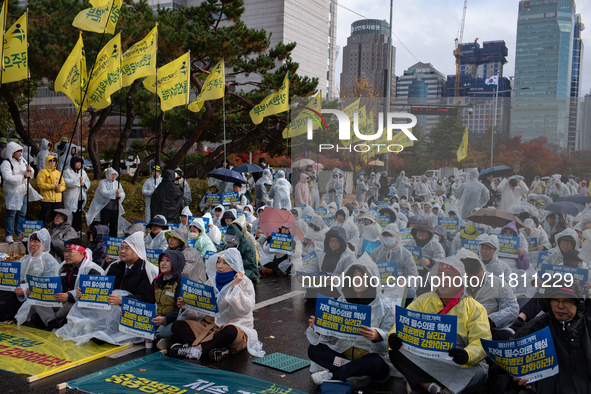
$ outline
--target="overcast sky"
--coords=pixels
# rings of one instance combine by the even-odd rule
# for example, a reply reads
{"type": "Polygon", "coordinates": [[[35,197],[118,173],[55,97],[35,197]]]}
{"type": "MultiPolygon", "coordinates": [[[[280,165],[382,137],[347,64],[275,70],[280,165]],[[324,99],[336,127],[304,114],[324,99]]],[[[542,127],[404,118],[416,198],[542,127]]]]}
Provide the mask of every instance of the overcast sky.
{"type": "MultiPolygon", "coordinates": [[[[394,73],[399,76],[407,69],[418,61],[429,63],[445,75],[455,74],[454,41],[460,30],[464,0],[393,0],[393,32],[400,40],[393,36],[393,44],[396,48],[396,61],[394,73]],[[400,41],[409,49],[412,54],[404,48],[400,41]]],[[[508,61],[504,69],[504,77],[514,76],[516,32],[517,28],[518,0],[468,0],[463,42],[472,42],[478,37],[478,42],[498,40],[504,40],[508,48],[508,61]]],[[[384,19],[389,22],[389,14],[390,0],[339,0],[337,20],[337,43],[341,48],[337,63],[336,83],[338,88],[342,66],[342,48],[346,45],[350,32],[350,27],[353,22],[364,18],[344,8],[344,6],[370,19],[384,19]]],[[[591,86],[591,0],[577,0],[577,13],[581,13],[583,22],[587,22],[587,29],[582,32],[585,47],[580,92],[580,96],[590,93],[591,86]]]]}

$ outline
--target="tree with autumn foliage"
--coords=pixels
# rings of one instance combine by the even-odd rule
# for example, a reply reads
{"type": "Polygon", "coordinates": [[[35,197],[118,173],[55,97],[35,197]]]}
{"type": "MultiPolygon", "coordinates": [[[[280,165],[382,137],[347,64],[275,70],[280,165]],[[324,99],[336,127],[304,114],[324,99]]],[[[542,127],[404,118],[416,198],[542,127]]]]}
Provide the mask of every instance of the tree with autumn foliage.
{"type": "Polygon", "coordinates": [[[516,164],[519,163],[519,174],[530,180],[537,175],[544,175],[551,174],[556,168],[561,166],[562,162],[562,158],[559,154],[551,152],[547,145],[547,141],[545,137],[540,137],[529,141],[523,142],[521,137],[517,136],[509,139],[507,143],[498,147],[495,153],[495,165],[499,165],[503,164],[515,168],[516,164]]]}

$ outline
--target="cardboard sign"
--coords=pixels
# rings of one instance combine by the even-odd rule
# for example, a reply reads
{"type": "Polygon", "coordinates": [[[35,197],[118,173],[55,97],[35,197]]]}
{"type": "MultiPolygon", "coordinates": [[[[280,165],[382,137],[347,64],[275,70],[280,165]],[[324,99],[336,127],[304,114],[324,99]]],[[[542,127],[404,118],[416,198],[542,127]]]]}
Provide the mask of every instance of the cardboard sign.
{"type": "Polygon", "coordinates": [[[273,232],[271,238],[269,249],[272,252],[276,252],[285,253],[291,255],[292,251],[292,235],[286,234],[277,233],[273,232]]]}
{"type": "Polygon", "coordinates": [[[219,311],[213,287],[194,281],[182,276],[181,281],[181,287],[180,296],[184,301],[187,306],[207,315],[216,317],[219,311]]]}
{"type": "Polygon", "coordinates": [[[163,249],[159,249],[145,248],[147,259],[147,261],[157,266],[159,265],[159,255],[163,253],[163,249]]]}
{"type": "Polygon", "coordinates": [[[515,236],[503,235],[498,235],[499,245],[499,251],[498,255],[501,259],[502,257],[513,258],[518,258],[518,254],[517,250],[520,246],[520,237],[515,236]]]}
{"type": "Polygon", "coordinates": [[[222,194],[220,193],[206,193],[205,196],[205,200],[206,204],[220,205],[222,201],[222,194]]]}
{"type": "Polygon", "coordinates": [[[226,193],[222,193],[222,204],[224,205],[228,205],[232,203],[239,203],[240,201],[240,192],[230,192],[226,193]]]}
{"type": "Polygon", "coordinates": [[[60,276],[52,277],[40,277],[28,275],[27,274],[26,279],[31,294],[27,295],[27,298],[32,305],[55,307],[61,307],[62,303],[55,300],[55,294],[62,293],[61,280],[60,276]]]}
{"type": "Polygon", "coordinates": [[[28,242],[29,238],[31,234],[42,229],[43,227],[43,221],[21,220],[20,219],[20,224],[23,230],[23,242],[28,242]]]}
{"type": "Polygon", "coordinates": [[[459,226],[459,218],[447,217],[438,217],[438,224],[444,227],[448,230],[456,231],[458,226],[459,226]]]}
{"type": "MultiPolygon", "coordinates": [[[[422,259],[422,247],[416,246],[411,246],[405,245],[404,247],[412,254],[416,265],[420,265],[418,263],[418,261],[422,259]]],[[[422,265],[421,268],[423,268],[422,265]]]]}
{"type": "Polygon", "coordinates": [[[122,301],[121,310],[122,314],[119,321],[119,331],[128,334],[149,339],[154,339],[155,326],[151,321],[156,315],[156,305],[139,301],[126,297],[122,297],[122,301]]]}
{"type": "Polygon", "coordinates": [[[78,306],[84,308],[111,310],[111,305],[108,304],[108,296],[112,293],[114,285],[115,277],[111,276],[83,275],[80,275],[79,282],[82,295],[78,300],[78,306]]]}
{"type": "Polygon", "coordinates": [[[16,262],[0,261],[0,290],[7,291],[14,291],[14,289],[20,286],[21,268],[21,262],[16,262]]]}
{"type": "MultiPolygon", "coordinates": [[[[388,278],[393,277],[394,279],[398,277],[397,263],[398,262],[394,261],[378,263],[377,264],[380,275],[382,288],[388,284],[388,278]]],[[[391,278],[390,283],[391,284],[395,283],[391,278]]]]}
{"type": "Polygon", "coordinates": [[[371,306],[367,305],[351,304],[334,300],[330,298],[319,295],[316,301],[316,306],[314,327],[314,331],[321,335],[327,335],[344,339],[357,339],[362,337],[359,331],[361,325],[371,327],[371,306]]]}
{"type": "Polygon", "coordinates": [[[118,253],[122,243],[124,240],[124,238],[120,238],[105,236],[104,238],[107,248],[107,252],[108,256],[115,257],[119,258],[118,257],[118,253]]]}

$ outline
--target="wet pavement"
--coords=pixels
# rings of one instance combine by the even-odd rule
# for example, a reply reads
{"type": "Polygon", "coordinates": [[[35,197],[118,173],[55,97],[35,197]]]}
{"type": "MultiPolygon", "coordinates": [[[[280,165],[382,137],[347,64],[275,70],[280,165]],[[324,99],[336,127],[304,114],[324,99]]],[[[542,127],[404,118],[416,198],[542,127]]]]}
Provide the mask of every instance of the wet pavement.
{"type": "MultiPolygon", "coordinates": [[[[308,317],[314,313],[314,303],[305,301],[301,293],[296,296],[264,306],[254,312],[255,324],[259,337],[267,354],[278,352],[308,360],[307,351],[309,343],[305,334],[308,317]]],[[[0,370],[0,393],[7,394],[34,393],[57,393],[56,386],[60,383],[87,375],[157,351],[157,349],[145,349],[140,345],[137,351],[115,359],[103,358],[75,368],[69,371],[65,371],[30,384],[26,383],[26,376],[0,370]]],[[[296,389],[306,393],[320,393],[310,378],[309,367],[291,373],[287,373],[253,363],[254,358],[244,351],[218,362],[212,362],[207,359],[202,360],[186,360],[195,364],[235,372],[296,389]]],[[[264,278],[256,286],[256,300],[257,304],[292,292],[289,278],[264,278]]],[[[379,393],[406,393],[405,384],[399,379],[392,378],[383,384],[374,383],[362,389],[364,394],[379,393]]],[[[63,390],[59,393],[76,393],[76,390],[63,390]]]]}

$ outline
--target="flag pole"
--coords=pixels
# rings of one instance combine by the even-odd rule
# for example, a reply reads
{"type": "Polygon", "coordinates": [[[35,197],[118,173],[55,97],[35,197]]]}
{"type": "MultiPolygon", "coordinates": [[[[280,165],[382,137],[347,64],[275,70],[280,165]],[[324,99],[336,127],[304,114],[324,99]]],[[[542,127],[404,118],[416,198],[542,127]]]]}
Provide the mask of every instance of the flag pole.
{"type": "Polygon", "coordinates": [[[498,95],[498,90],[499,84],[498,75],[497,77],[497,81],[495,93],[495,102],[493,118],[493,122],[491,132],[491,161],[490,166],[493,167],[493,157],[494,141],[494,137],[496,122],[497,113],[498,95]]]}
{"type": "MultiPolygon", "coordinates": [[[[27,132],[29,143],[31,142],[30,127],[30,107],[31,103],[30,92],[30,75],[29,64],[27,60],[27,93],[28,97],[27,112],[27,132]]],[[[28,213],[29,198],[30,196],[28,194],[30,186],[30,177],[27,177],[27,191],[25,195],[27,196],[26,208],[28,213]]],[[[30,165],[30,146],[27,146],[27,165],[31,166],[30,165]]],[[[25,12],[27,12],[27,43],[28,41],[28,7],[25,12]]],[[[2,37],[2,48],[4,42],[3,35],[2,37]]],[[[57,160],[56,165],[57,167],[57,160]]]]}
{"type": "Polygon", "coordinates": [[[225,95],[224,93],[223,100],[223,126],[224,138],[223,142],[224,146],[224,162],[225,162],[227,158],[226,153],[226,123],[225,119],[226,115],[225,104],[225,95]]]}

